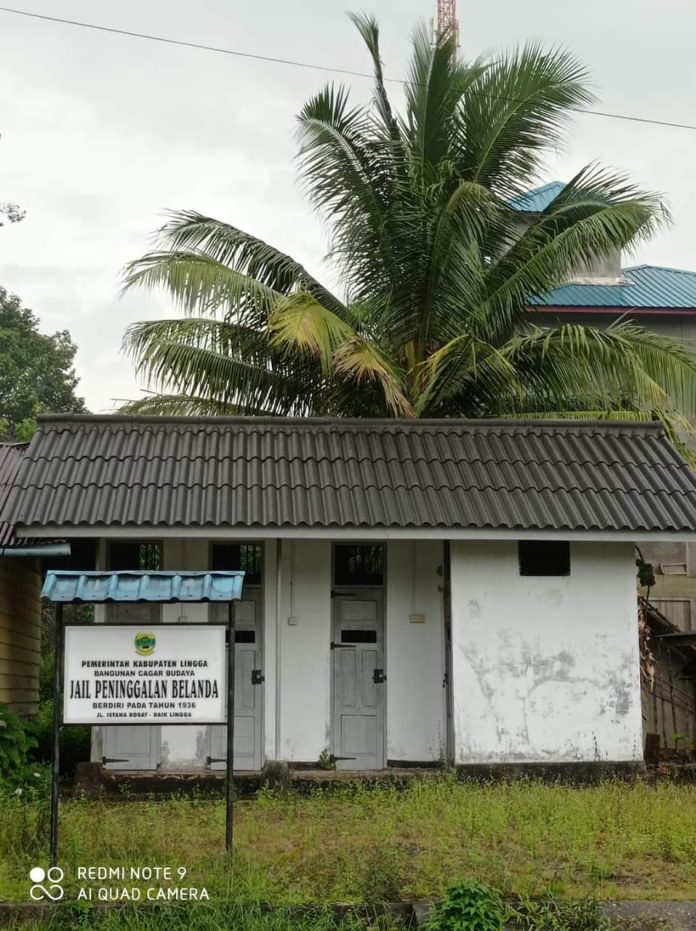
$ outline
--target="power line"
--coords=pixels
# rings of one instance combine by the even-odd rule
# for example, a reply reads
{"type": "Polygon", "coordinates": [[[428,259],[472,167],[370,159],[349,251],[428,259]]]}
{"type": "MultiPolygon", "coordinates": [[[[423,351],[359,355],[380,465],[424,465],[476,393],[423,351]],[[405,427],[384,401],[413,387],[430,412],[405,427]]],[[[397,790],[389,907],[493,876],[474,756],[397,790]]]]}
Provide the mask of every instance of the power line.
{"type": "MultiPolygon", "coordinates": [[[[41,14],[34,12],[12,8],[0,7],[0,12],[123,36],[151,41],[203,51],[317,71],[334,73],[348,76],[371,79],[373,75],[368,72],[363,72],[289,59],[192,42],[174,38],[122,29],[41,14]]],[[[570,110],[580,114],[670,128],[696,131],[696,124],[690,124],[577,107],[569,107],[570,110]]],[[[475,95],[519,104],[523,101],[503,96],[471,92],[475,95]]],[[[408,87],[412,82],[395,78],[384,78],[385,81],[408,87]]]]}

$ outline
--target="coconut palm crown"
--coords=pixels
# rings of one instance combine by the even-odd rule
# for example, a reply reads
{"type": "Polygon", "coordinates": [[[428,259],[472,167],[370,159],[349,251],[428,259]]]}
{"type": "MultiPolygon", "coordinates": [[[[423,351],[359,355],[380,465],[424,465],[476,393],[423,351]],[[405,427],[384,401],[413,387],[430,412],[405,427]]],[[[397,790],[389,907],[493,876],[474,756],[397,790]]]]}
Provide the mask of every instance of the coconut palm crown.
{"type": "Polygon", "coordinates": [[[298,117],[300,173],[311,202],[328,226],[337,290],[323,285],[298,261],[241,229],[191,211],[175,212],[160,231],[156,249],[125,268],[125,287],[164,288],[185,312],[182,317],[138,323],[129,328],[124,343],[153,391],[125,408],[137,413],[413,417],[590,416],[663,420],[674,435],[696,411],[696,360],[684,345],[624,320],[603,330],[567,323],[541,327],[530,322],[529,301],[615,250],[632,250],[669,219],[659,196],[639,189],[621,174],[592,164],[578,173],[540,215],[522,215],[510,202],[539,182],[545,156],[561,143],[569,116],[592,100],[586,71],[570,52],[530,44],[499,57],[467,63],[458,60],[450,37],[433,42],[425,26],[416,29],[402,113],[392,107],[383,79],[377,23],[369,16],[353,16],[375,68],[371,105],[351,105],[347,89],[329,84],[305,104],[298,117]]]}

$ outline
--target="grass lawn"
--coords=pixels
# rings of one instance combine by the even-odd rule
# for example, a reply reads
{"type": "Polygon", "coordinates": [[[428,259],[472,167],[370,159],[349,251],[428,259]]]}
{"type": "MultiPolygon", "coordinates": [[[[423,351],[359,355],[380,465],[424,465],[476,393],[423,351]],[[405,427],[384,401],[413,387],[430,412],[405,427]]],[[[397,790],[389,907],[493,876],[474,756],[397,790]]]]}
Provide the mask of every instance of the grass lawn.
{"type": "MultiPolygon", "coordinates": [[[[66,871],[66,900],[75,900],[77,866],[158,866],[186,867],[185,885],[207,888],[211,902],[315,903],[360,902],[426,898],[439,895],[450,882],[463,877],[481,880],[505,894],[636,899],[696,899],[696,787],[608,782],[588,789],[521,781],[487,786],[464,783],[445,777],[412,782],[407,789],[348,787],[329,794],[281,797],[265,791],[256,799],[237,803],[234,867],[228,871],[224,858],[224,804],[218,800],[193,799],[101,801],[77,800],[62,802],[60,866],[66,871]]],[[[46,862],[47,800],[26,800],[7,794],[0,798],[0,901],[28,901],[28,869],[46,862]]]]}
{"type": "Polygon", "coordinates": [[[327,910],[317,909],[301,914],[291,910],[262,911],[255,907],[223,906],[189,906],[140,907],[134,906],[123,909],[81,910],[74,907],[53,906],[45,920],[9,924],[9,931],[74,931],[79,928],[95,931],[183,931],[294,931],[404,931],[403,924],[381,916],[373,920],[352,915],[337,918],[327,910]]]}

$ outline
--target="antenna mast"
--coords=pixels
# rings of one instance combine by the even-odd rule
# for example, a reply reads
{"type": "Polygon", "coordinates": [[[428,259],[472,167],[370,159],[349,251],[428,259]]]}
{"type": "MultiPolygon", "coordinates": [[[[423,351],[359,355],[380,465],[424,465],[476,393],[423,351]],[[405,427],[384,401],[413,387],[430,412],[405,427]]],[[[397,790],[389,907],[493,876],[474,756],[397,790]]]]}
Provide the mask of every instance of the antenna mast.
{"type": "Polygon", "coordinates": [[[443,37],[453,37],[455,44],[455,57],[459,46],[459,27],[456,9],[456,0],[438,0],[437,7],[437,17],[435,29],[435,35],[437,40],[443,37]]]}

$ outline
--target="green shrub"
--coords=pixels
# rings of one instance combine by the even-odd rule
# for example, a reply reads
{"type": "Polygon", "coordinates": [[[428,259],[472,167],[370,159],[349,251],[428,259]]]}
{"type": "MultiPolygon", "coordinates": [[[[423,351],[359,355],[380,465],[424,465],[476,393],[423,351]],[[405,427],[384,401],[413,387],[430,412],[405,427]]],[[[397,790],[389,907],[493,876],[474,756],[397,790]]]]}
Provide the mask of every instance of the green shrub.
{"type": "Polygon", "coordinates": [[[52,699],[53,695],[54,683],[55,651],[51,650],[41,657],[39,672],[39,697],[41,702],[52,699]]]}
{"type": "MultiPolygon", "coordinates": [[[[88,761],[90,757],[90,737],[91,731],[89,727],[72,725],[62,728],[60,736],[60,771],[62,775],[72,775],[78,763],[84,761],[88,761]]],[[[35,747],[30,756],[33,761],[48,763],[53,759],[53,699],[42,701],[37,721],[31,726],[36,737],[35,747]]]]}
{"type": "Polygon", "coordinates": [[[8,706],[0,703],[0,777],[6,777],[26,764],[29,751],[37,745],[36,739],[32,732],[33,726],[18,715],[10,710],[8,706]]]}
{"type": "Polygon", "coordinates": [[[449,887],[443,900],[435,906],[425,925],[426,931],[503,931],[505,924],[505,908],[498,894],[486,886],[470,880],[460,880],[449,887]]]}
{"type": "MultiPolygon", "coordinates": [[[[40,803],[48,799],[50,794],[51,778],[51,765],[34,762],[24,764],[13,770],[3,778],[0,784],[0,797],[10,795],[28,803],[40,803]]],[[[2,802],[7,802],[5,797],[2,802]]]]}

